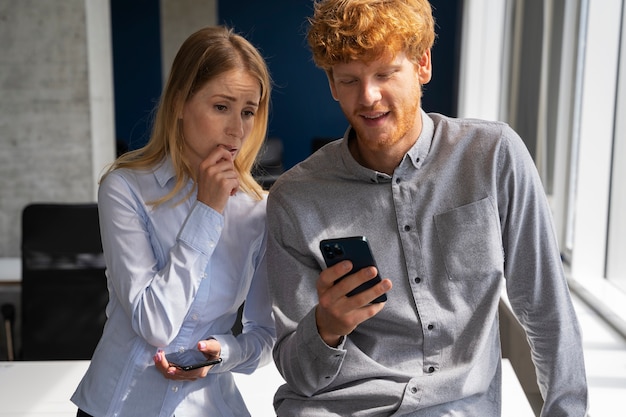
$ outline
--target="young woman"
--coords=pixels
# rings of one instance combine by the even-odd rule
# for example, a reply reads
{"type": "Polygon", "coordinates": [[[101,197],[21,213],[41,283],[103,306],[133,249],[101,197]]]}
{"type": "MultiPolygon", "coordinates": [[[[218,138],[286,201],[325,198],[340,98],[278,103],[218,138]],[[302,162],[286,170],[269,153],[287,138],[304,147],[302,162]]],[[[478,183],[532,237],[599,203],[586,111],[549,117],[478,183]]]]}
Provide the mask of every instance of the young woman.
{"type": "Polygon", "coordinates": [[[249,173],[266,134],[271,81],[265,62],[257,50],[244,38],[223,27],[209,27],[192,34],[182,45],[176,57],[158,109],[150,141],[143,148],[124,154],[110,168],[101,181],[98,201],[110,299],[107,309],[108,320],[87,372],[71,399],[79,407],[78,416],[249,416],[231,372],[250,373],[270,360],[275,332],[266,278],[265,255],[266,242],[265,193],[249,173]],[[191,370],[179,369],[169,362],[166,354],[200,351],[205,359],[221,359],[220,363],[191,370]],[[239,307],[244,301],[243,332],[235,337],[231,332],[239,307]]]}

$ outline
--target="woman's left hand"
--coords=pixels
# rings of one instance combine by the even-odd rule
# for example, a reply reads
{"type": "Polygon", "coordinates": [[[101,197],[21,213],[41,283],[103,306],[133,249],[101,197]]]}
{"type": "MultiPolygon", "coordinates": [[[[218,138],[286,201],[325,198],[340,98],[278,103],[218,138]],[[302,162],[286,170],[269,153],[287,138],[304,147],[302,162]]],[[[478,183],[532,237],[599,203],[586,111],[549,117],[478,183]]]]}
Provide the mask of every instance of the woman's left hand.
{"type": "MultiPolygon", "coordinates": [[[[165,378],[173,380],[187,380],[192,381],[197,379],[206,377],[210,370],[215,365],[205,366],[200,368],[187,371],[171,366],[167,360],[163,351],[159,349],[153,358],[156,368],[165,378]]],[[[220,356],[221,348],[220,344],[214,339],[200,341],[198,344],[198,348],[208,359],[213,358],[217,358],[220,356]]]]}

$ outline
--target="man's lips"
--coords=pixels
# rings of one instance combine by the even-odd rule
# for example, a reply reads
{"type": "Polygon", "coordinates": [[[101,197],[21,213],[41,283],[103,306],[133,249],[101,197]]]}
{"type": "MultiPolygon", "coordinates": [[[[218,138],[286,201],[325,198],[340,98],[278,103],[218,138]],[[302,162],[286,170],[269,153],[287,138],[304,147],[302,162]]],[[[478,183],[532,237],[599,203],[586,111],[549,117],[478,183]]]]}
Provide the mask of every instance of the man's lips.
{"type": "Polygon", "coordinates": [[[366,112],[362,112],[358,114],[362,121],[367,125],[374,127],[375,126],[381,125],[384,123],[391,113],[390,111],[370,111],[366,112]]]}
{"type": "Polygon", "coordinates": [[[369,120],[373,120],[378,119],[385,116],[389,114],[389,112],[373,112],[368,113],[361,113],[360,115],[361,117],[369,120]]]}

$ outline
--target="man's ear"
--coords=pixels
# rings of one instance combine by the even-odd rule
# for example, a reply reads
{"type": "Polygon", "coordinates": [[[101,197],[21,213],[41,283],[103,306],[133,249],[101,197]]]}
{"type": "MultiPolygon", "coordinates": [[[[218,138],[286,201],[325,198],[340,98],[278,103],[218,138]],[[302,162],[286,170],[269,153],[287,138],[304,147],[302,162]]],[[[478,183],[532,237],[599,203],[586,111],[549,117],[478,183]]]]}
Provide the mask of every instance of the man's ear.
{"type": "Polygon", "coordinates": [[[329,69],[326,73],[331,93],[332,96],[335,101],[339,101],[338,98],[334,81],[332,73],[329,69]]]}
{"type": "Polygon", "coordinates": [[[432,74],[432,69],[431,52],[428,48],[422,55],[419,60],[417,67],[418,77],[421,85],[427,84],[431,80],[432,74]]]}

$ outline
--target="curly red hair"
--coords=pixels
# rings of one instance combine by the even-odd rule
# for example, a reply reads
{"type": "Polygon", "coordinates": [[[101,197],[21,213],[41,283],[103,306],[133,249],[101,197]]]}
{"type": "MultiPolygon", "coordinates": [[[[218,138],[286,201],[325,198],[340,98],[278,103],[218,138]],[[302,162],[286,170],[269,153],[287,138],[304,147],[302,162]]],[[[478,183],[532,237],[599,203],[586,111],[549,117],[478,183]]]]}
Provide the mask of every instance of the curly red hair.
{"type": "Polygon", "coordinates": [[[424,52],[432,47],[435,38],[434,21],[430,4],[427,0],[321,0],[314,3],[314,14],[309,20],[308,42],[316,65],[329,72],[334,64],[360,60],[371,62],[383,56],[394,56],[403,51],[411,61],[417,63],[424,52]]]}

